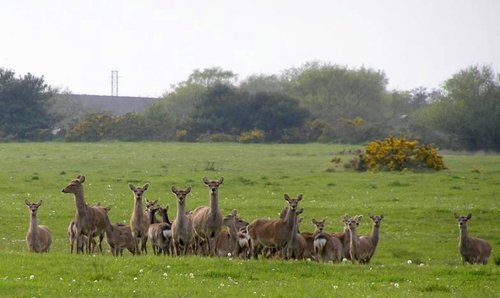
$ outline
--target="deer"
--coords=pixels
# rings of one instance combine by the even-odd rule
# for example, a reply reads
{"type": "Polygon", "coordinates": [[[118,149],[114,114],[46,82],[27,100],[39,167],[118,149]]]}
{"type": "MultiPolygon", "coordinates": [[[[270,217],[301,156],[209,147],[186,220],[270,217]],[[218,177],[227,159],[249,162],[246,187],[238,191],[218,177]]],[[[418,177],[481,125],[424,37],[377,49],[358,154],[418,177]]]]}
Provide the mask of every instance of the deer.
{"type": "Polygon", "coordinates": [[[130,226],[122,224],[111,224],[110,219],[109,221],[108,213],[111,209],[111,207],[104,207],[106,214],[105,218],[106,222],[105,232],[107,237],[107,241],[111,249],[113,256],[122,256],[125,248],[129,250],[132,255],[135,255],[136,251],[135,250],[136,248],[134,239],[131,231],[130,226]]]}
{"type": "Polygon", "coordinates": [[[351,239],[349,230],[348,226],[348,222],[350,218],[349,214],[344,214],[342,217],[342,222],[344,226],[344,231],[342,232],[334,233],[332,236],[340,240],[341,243],[343,248],[342,251],[342,258],[346,258],[348,260],[352,259],[351,258],[350,245],[350,239],[351,239]]]}
{"type": "Polygon", "coordinates": [[[291,231],[292,235],[290,240],[287,244],[282,251],[282,257],[285,259],[304,259],[304,254],[306,247],[306,239],[299,232],[298,226],[302,219],[297,217],[303,212],[303,208],[300,209],[296,211],[296,216],[295,223],[291,231]]]}
{"type": "Polygon", "coordinates": [[[168,223],[168,216],[166,214],[168,209],[168,205],[166,208],[158,207],[153,207],[149,209],[149,213],[150,223],[147,234],[151,242],[152,247],[154,255],[159,255],[163,252],[164,255],[168,253],[170,247],[172,236],[172,228],[170,223],[168,223]],[[164,218],[167,222],[155,223],[155,212],[159,211],[165,214],[164,218]]]}
{"type": "Polygon", "coordinates": [[[145,215],[144,214],[142,204],[142,200],[144,192],[149,188],[149,183],[144,184],[143,187],[137,187],[130,182],[128,185],[130,189],[134,194],[134,206],[132,214],[130,220],[130,226],[133,237],[135,241],[135,248],[136,254],[147,253],[146,242],[147,244],[147,232],[149,224],[145,215]]]}
{"type": "Polygon", "coordinates": [[[472,215],[470,212],[467,216],[461,216],[455,213],[454,215],[458,223],[460,231],[459,250],[462,257],[463,263],[476,264],[482,264],[486,265],[490,256],[492,248],[490,244],[486,240],[478,238],[470,237],[468,233],[467,222],[471,219],[472,215]]]}
{"type": "Polygon", "coordinates": [[[83,184],[85,181],[85,176],[79,175],[71,181],[66,187],[62,189],[63,193],[73,193],[75,198],[76,212],[75,216],[77,247],[77,254],[80,252],[78,248],[82,247],[82,254],[84,245],[80,243],[85,239],[81,235],[87,235],[86,252],[88,253],[92,253],[92,241],[94,237],[99,236],[99,250],[102,254],[102,242],[105,232],[105,217],[106,211],[101,205],[90,206],[85,203],[83,184]]]}
{"type": "Polygon", "coordinates": [[[179,256],[182,252],[182,255],[186,255],[189,248],[193,244],[194,240],[194,232],[192,223],[190,219],[186,213],[186,209],[185,207],[187,195],[191,192],[191,187],[189,187],[184,190],[179,190],[173,185],[171,191],[175,194],[177,201],[177,214],[175,219],[172,225],[172,237],[173,251],[176,256],[179,256]]]}
{"type": "Polygon", "coordinates": [[[266,247],[274,248],[278,251],[282,249],[288,244],[295,235],[293,231],[294,225],[296,225],[296,218],[297,216],[296,211],[299,203],[303,198],[302,194],[292,199],[288,194],[284,194],[284,199],[289,203],[289,210],[286,214],[285,218],[276,220],[268,219],[257,219],[253,221],[248,225],[247,230],[251,240],[253,257],[257,259],[263,248],[266,247]]]}
{"type": "Polygon", "coordinates": [[[209,180],[206,176],[203,179],[204,184],[209,188],[210,200],[210,206],[202,206],[198,207],[193,210],[192,218],[193,228],[200,243],[205,243],[208,247],[208,254],[215,257],[215,246],[216,238],[219,234],[222,228],[223,218],[218,206],[218,189],[225,179],[221,177],[217,180],[209,180]]]}
{"type": "MultiPolygon", "coordinates": [[[[77,243],[76,232],[76,223],[75,219],[72,219],[69,224],[67,230],[68,236],[70,243],[70,250],[71,254],[73,253],[75,244],[77,243]]],[[[88,238],[84,235],[82,233],[80,243],[80,247],[77,247],[77,250],[79,250],[83,253],[83,244],[88,241],[88,238]]],[[[96,244],[96,242],[94,238],[91,239],[92,243],[92,247],[91,251],[93,254],[96,244]]]]}
{"type": "Polygon", "coordinates": [[[379,238],[380,224],[384,217],[384,215],[383,214],[377,215],[372,215],[370,212],[369,217],[373,223],[371,235],[369,236],[360,236],[360,239],[361,243],[366,243],[365,246],[366,244],[368,250],[367,253],[369,253],[365,256],[364,263],[369,263],[375,252],[378,244],[379,238]]]}
{"type": "Polygon", "coordinates": [[[339,239],[323,231],[324,230],[326,219],[319,221],[312,219],[312,222],[315,226],[314,238],[313,243],[316,261],[321,262],[319,261],[331,262],[329,261],[338,262],[342,261],[343,249],[343,245],[339,239]]]}
{"type": "MultiPolygon", "coordinates": [[[[147,223],[151,222],[150,218],[149,217],[149,210],[152,208],[157,206],[158,200],[150,201],[147,198],[146,200],[146,204],[144,212],[145,220],[147,223]]],[[[154,223],[156,223],[161,222],[155,218],[153,219],[154,223]]]]}
{"type": "MultiPolygon", "coordinates": [[[[359,215],[352,218],[348,219],[347,223],[350,234],[350,248],[351,260],[353,263],[358,262],[361,264],[368,264],[373,256],[375,250],[375,246],[372,241],[371,237],[365,236],[361,236],[361,237],[357,235],[357,228],[361,219],[362,219],[362,215],[359,215]]],[[[377,240],[378,242],[378,235],[377,240]]]]}
{"type": "Polygon", "coordinates": [[[44,252],[48,253],[52,242],[52,235],[50,230],[47,226],[43,225],[38,225],[37,220],[37,211],[42,203],[42,199],[37,203],[32,203],[25,199],[25,203],[29,209],[30,215],[30,222],[28,230],[26,236],[26,243],[28,248],[30,252],[42,253],[44,252]]]}
{"type": "Polygon", "coordinates": [[[223,218],[223,224],[229,229],[221,231],[217,239],[215,244],[216,252],[217,256],[221,257],[226,256],[232,256],[245,258],[247,255],[249,247],[248,236],[246,233],[246,227],[248,223],[240,218],[236,209],[234,209],[231,213],[223,218]]]}

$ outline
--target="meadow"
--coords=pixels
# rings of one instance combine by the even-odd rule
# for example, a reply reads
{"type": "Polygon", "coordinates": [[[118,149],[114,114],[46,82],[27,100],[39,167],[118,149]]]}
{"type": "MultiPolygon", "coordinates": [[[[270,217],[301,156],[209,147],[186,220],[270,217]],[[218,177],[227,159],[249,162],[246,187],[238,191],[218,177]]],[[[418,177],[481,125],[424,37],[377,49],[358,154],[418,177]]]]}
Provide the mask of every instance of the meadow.
{"type": "Polygon", "coordinates": [[[440,172],[422,171],[359,173],[344,169],[342,165],[353,156],[339,154],[343,150],[354,150],[362,147],[352,145],[310,144],[160,143],[148,142],[142,143],[105,142],[101,143],[4,143],[0,145],[0,297],[83,297],[100,295],[114,297],[176,296],[181,297],[211,296],[270,297],[380,297],[417,296],[500,297],[500,203],[500,155],[442,152],[448,169],[440,172]],[[277,218],[281,208],[285,206],[284,194],[305,196],[298,206],[304,209],[300,231],[313,231],[312,219],[327,219],[326,230],[330,232],[342,231],[341,217],[344,213],[365,215],[358,230],[363,235],[372,231],[368,213],[384,214],[377,250],[369,266],[345,262],[338,264],[317,263],[313,261],[249,260],[192,256],[179,258],[149,255],[136,257],[125,251],[123,257],[112,257],[106,242],[104,255],[70,255],[67,227],[75,212],[74,195],[61,193],[61,189],[79,174],[85,175],[85,197],[87,202],[113,206],[109,216],[112,222],[129,222],[134,202],[128,183],[139,185],[151,183],[144,197],[170,206],[169,215],[174,218],[176,210],[175,198],[170,190],[172,185],[182,188],[191,186],[193,190],[186,202],[188,211],[209,202],[208,190],[201,181],[204,176],[213,179],[223,176],[224,182],[219,189],[219,205],[224,215],[236,208],[247,221],[262,217],[277,218]],[[463,265],[458,249],[459,230],[453,213],[473,213],[468,227],[470,234],[488,240],[494,249],[489,262],[486,266],[463,265]],[[29,215],[24,200],[44,200],[38,212],[38,224],[45,224],[52,230],[53,242],[49,254],[28,253],[24,239],[29,223],[29,215]],[[330,161],[337,155],[343,161],[336,165],[330,161]]]}

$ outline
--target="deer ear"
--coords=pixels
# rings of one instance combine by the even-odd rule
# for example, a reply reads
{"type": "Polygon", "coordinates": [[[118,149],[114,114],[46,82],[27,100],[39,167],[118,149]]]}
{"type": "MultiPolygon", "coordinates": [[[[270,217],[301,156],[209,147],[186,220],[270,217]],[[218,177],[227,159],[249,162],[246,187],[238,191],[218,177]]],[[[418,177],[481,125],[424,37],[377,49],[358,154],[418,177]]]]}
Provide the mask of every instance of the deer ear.
{"type": "Polygon", "coordinates": [[[381,213],[380,218],[383,219],[384,217],[383,213],[382,215],[381,213]]]}
{"type": "Polygon", "coordinates": [[[303,199],[303,195],[301,194],[297,197],[298,201],[301,201],[303,199]]]}
{"type": "Polygon", "coordinates": [[[316,221],[313,217],[312,222],[314,224],[316,224],[316,221]]]}
{"type": "Polygon", "coordinates": [[[298,215],[299,215],[303,213],[304,209],[302,207],[300,210],[295,213],[298,215]]]}
{"type": "Polygon", "coordinates": [[[26,199],[25,200],[25,204],[28,206],[30,206],[30,202],[26,199]]]}
{"type": "Polygon", "coordinates": [[[373,220],[373,215],[370,213],[368,213],[369,218],[372,218],[373,220]]]}
{"type": "Polygon", "coordinates": [[[186,190],[186,194],[191,192],[192,187],[191,189],[190,185],[186,190]]]}
{"type": "Polygon", "coordinates": [[[78,178],[79,182],[82,183],[85,181],[85,176],[83,175],[79,175],[78,178]]]}
{"type": "Polygon", "coordinates": [[[290,200],[290,198],[288,194],[284,194],[284,199],[289,202],[290,200]]]}
{"type": "Polygon", "coordinates": [[[467,216],[467,219],[469,219],[473,216],[472,215],[470,212],[467,216]]]}
{"type": "Polygon", "coordinates": [[[133,191],[137,188],[131,183],[129,183],[128,185],[131,190],[133,191]]]}
{"type": "Polygon", "coordinates": [[[39,200],[38,204],[37,202],[37,207],[41,206],[42,202],[42,200],[39,200]]]}
{"type": "Polygon", "coordinates": [[[454,216],[457,220],[459,217],[460,216],[456,213],[454,213],[454,216]]]}
{"type": "Polygon", "coordinates": [[[178,190],[177,189],[175,186],[172,186],[171,190],[173,193],[177,193],[178,190]]]}
{"type": "Polygon", "coordinates": [[[150,185],[151,184],[147,183],[145,185],[144,183],[143,189],[144,191],[148,189],[150,185]]]}
{"type": "Polygon", "coordinates": [[[209,183],[209,179],[206,177],[204,177],[203,180],[204,183],[207,184],[209,183]]]}
{"type": "Polygon", "coordinates": [[[218,180],[218,184],[222,184],[224,180],[223,176],[222,178],[221,176],[218,180]]]}

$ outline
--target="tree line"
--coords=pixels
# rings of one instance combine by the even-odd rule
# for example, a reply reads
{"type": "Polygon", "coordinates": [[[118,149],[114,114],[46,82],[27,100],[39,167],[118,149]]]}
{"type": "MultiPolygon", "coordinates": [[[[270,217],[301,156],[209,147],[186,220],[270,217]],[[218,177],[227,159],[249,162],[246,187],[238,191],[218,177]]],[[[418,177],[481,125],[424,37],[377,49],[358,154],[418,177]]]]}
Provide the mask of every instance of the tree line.
{"type": "Polygon", "coordinates": [[[250,142],[329,142],[362,143],[391,136],[402,136],[420,140],[424,143],[433,143],[442,148],[473,150],[500,150],[500,76],[489,65],[474,65],[461,70],[445,81],[439,89],[431,90],[421,87],[411,90],[387,90],[388,79],[383,71],[363,67],[355,68],[328,63],[312,62],[295,68],[286,69],[277,75],[252,75],[239,82],[237,74],[217,67],[194,71],[187,79],[175,85],[157,101],[140,114],[132,113],[116,116],[104,112],[88,113],[74,102],[70,102],[64,94],[46,84],[43,77],[36,77],[31,74],[17,77],[13,71],[0,68],[0,140],[45,140],[62,139],[69,141],[123,140],[128,141],[150,140],[167,141],[227,141],[250,142]]]}

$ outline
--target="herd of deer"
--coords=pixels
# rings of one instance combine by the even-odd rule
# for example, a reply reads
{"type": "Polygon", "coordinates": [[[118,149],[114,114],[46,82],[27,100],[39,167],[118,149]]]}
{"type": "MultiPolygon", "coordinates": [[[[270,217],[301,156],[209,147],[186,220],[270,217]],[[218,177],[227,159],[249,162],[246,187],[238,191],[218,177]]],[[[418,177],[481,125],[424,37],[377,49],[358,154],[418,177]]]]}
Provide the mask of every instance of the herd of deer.
{"type": "MultiPolygon", "coordinates": [[[[281,211],[280,219],[257,219],[249,223],[240,218],[236,209],[223,218],[218,205],[218,188],[224,182],[223,177],[216,180],[203,179],[204,184],[209,188],[210,206],[201,206],[191,211],[186,211],[186,199],[192,187],[180,190],[173,186],[171,190],[177,198],[177,214],[172,222],[168,216],[168,205],[164,208],[157,205],[157,201],[147,201],[144,209],[143,204],[143,195],[149,186],[148,182],[140,188],[129,183],[130,190],[134,193],[134,206],[129,225],[111,223],[108,214],[111,208],[98,205],[88,206],[84,199],[83,184],[86,178],[80,175],[71,181],[61,192],[75,194],[76,215],[69,225],[68,232],[72,253],[76,244],[76,253],[93,253],[97,244],[102,254],[101,244],[105,234],[113,256],[122,255],[124,248],[136,255],[147,253],[146,242],[150,240],[154,255],[167,254],[175,256],[193,254],[216,256],[230,256],[244,258],[273,257],[287,259],[311,259],[328,262],[339,262],[345,259],[360,263],[369,263],[375,252],[379,238],[379,230],[383,215],[368,215],[373,222],[372,234],[368,236],[359,236],[356,230],[363,215],[352,216],[343,215],[344,232],[332,234],[325,232],[325,220],[311,220],[315,227],[315,233],[299,232],[300,215],[304,210],[297,207],[303,198],[302,194],[294,198],[285,193],[284,198],[288,206],[281,211]],[[156,214],[161,214],[161,221],[157,218],[156,214]]],[[[455,215],[460,227],[460,236],[459,249],[464,262],[486,264],[491,252],[491,245],[483,239],[469,237],[467,230],[467,221],[472,217],[455,215]]],[[[30,224],[26,239],[28,249],[33,252],[48,252],[52,241],[50,230],[45,226],[37,224],[37,210],[43,202],[32,203],[25,201],[30,211],[30,224]]]]}

